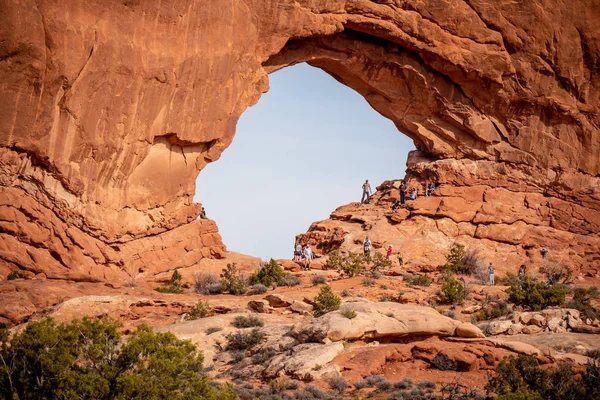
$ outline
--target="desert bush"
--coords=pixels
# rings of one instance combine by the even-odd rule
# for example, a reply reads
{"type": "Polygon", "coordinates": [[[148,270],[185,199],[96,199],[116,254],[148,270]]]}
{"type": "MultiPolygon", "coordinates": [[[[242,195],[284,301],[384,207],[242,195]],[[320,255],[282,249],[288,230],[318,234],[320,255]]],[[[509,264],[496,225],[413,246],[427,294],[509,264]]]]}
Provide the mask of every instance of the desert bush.
{"type": "Polygon", "coordinates": [[[218,332],[223,330],[223,328],[219,327],[210,327],[205,330],[206,335],[210,335],[210,334],[218,332]]]}
{"type": "Polygon", "coordinates": [[[241,315],[237,316],[236,316],[232,324],[237,328],[241,328],[260,327],[264,326],[264,322],[259,318],[253,315],[246,316],[241,315]]]}
{"type": "Polygon", "coordinates": [[[598,296],[598,291],[596,287],[592,287],[587,289],[583,288],[576,288],[573,293],[573,298],[567,305],[568,308],[573,308],[579,310],[585,318],[595,319],[600,317],[600,312],[591,305],[591,300],[598,296]]]}
{"type": "Polygon", "coordinates": [[[363,379],[353,382],[353,386],[357,389],[359,390],[365,388],[370,387],[370,384],[364,379],[363,379]]]}
{"type": "Polygon", "coordinates": [[[493,319],[498,318],[502,316],[508,315],[509,311],[508,308],[508,304],[504,301],[484,301],[483,305],[482,303],[483,308],[477,312],[471,315],[471,321],[474,323],[493,319]]]}
{"type": "Polygon", "coordinates": [[[383,375],[377,374],[373,374],[375,375],[370,375],[366,377],[365,378],[366,383],[367,382],[369,386],[373,387],[376,386],[382,382],[388,381],[387,380],[383,375]]]}
{"type": "Polygon", "coordinates": [[[392,297],[388,294],[386,293],[384,293],[380,295],[379,300],[381,302],[387,302],[392,301],[392,297]]]}
{"type": "Polygon", "coordinates": [[[356,311],[348,309],[344,309],[341,313],[343,316],[349,319],[351,319],[356,318],[357,314],[356,311]]]}
{"type": "Polygon", "coordinates": [[[186,399],[195,396],[202,399],[234,399],[236,395],[228,388],[210,384],[202,372],[203,356],[191,342],[179,340],[170,332],[156,333],[144,324],[140,326],[123,342],[119,331],[121,327],[117,322],[108,318],[93,321],[89,319],[63,324],[47,318],[36,322],[30,322],[26,328],[9,339],[7,334],[0,335],[0,358],[5,362],[0,369],[0,397],[7,399],[143,399],[186,399]]]}
{"type": "Polygon", "coordinates": [[[403,275],[403,277],[404,281],[407,282],[408,287],[409,286],[429,286],[431,285],[433,281],[429,276],[425,275],[420,275],[407,274],[403,275]]]}
{"type": "Polygon", "coordinates": [[[484,260],[480,253],[479,249],[465,251],[460,263],[461,265],[460,269],[457,272],[469,275],[475,276],[479,281],[484,282],[488,282],[488,273],[486,265],[484,260]]]}
{"type": "Polygon", "coordinates": [[[431,367],[435,368],[439,370],[446,371],[448,370],[455,371],[457,370],[457,363],[454,361],[448,358],[448,356],[442,353],[438,353],[430,363],[431,367]]]}
{"type": "Polygon", "coordinates": [[[600,399],[600,358],[592,360],[587,366],[586,370],[579,374],[570,363],[559,363],[555,369],[547,369],[540,367],[536,356],[520,356],[506,358],[498,364],[495,375],[490,378],[486,387],[486,392],[496,394],[500,400],[534,399],[555,400],[580,399],[600,399]]]}
{"type": "Polygon", "coordinates": [[[444,312],[444,314],[443,315],[450,318],[455,319],[456,319],[456,315],[455,311],[451,310],[444,312]]]}
{"type": "Polygon", "coordinates": [[[382,254],[383,253],[376,252],[371,256],[370,262],[372,270],[375,271],[382,269],[390,268],[392,265],[392,261],[382,254]]]}
{"type": "Polygon", "coordinates": [[[444,266],[445,270],[456,273],[463,273],[463,259],[465,256],[465,246],[458,243],[454,243],[450,249],[450,251],[446,258],[446,262],[444,266]]]}
{"type": "Polygon", "coordinates": [[[328,381],[328,383],[331,389],[338,393],[343,393],[348,387],[349,386],[346,380],[341,377],[334,377],[328,381]]]}
{"type": "Polygon", "coordinates": [[[335,250],[329,253],[329,257],[325,265],[327,269],[334,269],[344,273],[351,277],[353,277],[361,273],[371,258],[365,255],[351,252],[345,254],[341,253],[337,250],[335,250]]]}
{"type": "Polygon", "coordinates": [[[341,291],[341,296],[344,297],[348,297],[350,294],[348,290],[349,289],[343,289],[342,293],[341,291]]]}
{"type": "Polygon", "coordinates": [[[22,278],[22,277],[21,273],[19,269],[14,269],[8,274],[7,279],[8,280],[14,280],[22,278]]]}
{"type": "Polygon", "coordinates": [[[543,274],[546,278],[547,282],[551,282],[555,284],[565,284],[572,283],[574,277],[573,274],[573,270],[569,267],[556,262],[546,262],[546,264],[539,268],[539,272],[543,274]]]}
{"type": "Polygon", "coordinates": [[[403,380],[398,382],[394,383],[394,387],[397,389],[401,389],[406,390],[411,389],[413,385],[413,383],[412,379],[408,378],[404,378],[403,380]]]}
{"type": "Polygon", "coordinates": [[[157,291],[163,293],[179,294],[183,293],[183,288],[181,282],[182,277],[176,268],[172,274],[172,275],[168,284],[155,289],[157,291]]]}
{"type": "Polygon", "coordinates": [[[462,303],[466,297],[466,290],[464,286],[461,282],[457,280],[448,272],[442,279],[442,283],[440,295],[440,302],[447,304],[455,304],[462,303]]]}
{"type": "Polygon", "coordinates": [[[286,273],[283,278],[283,286],[287,286],[290,287],[299,285],[301,283],[300,279],[296,276],[292,274],[288,273],[286,273]]]}
{"type": "Polygon", "coordinates": [[[252,363],[255,364],[263,364],[269,360],[277,354],[277,352],[274,348],[270,347],[266,347],[268,348],[263,349],[252,356],[252,363]]]}
{"type": "Polygon", "coordinates": [[[265,285],[261,284],[256,284],[250,287],[249,293],[252,295],[263,294],[267,292],[269,290],[268,289],[265,285]]]}
{"type": "Polygon", "coordinates": [[[208,302],[202,301],[198,301],[192,308],[189,313],[185,316],[185,320],[195,320],[199,318],[203,318],[215,315],[214,310],[210,307],[208,302]]]}
{"type": "Polygon", "coordinates": [[[299,400],[331,400],[334,398],[324,391],[313,385],[309,383],[305,388],[298,391],[294,394],[294,399],[299,400]]]}
{"type": "Polygon", "coordinates": [[[341,302],[341,298],[335,295],[329,286],[322,286],[320,289],[319,294],[314,298],[313,303],[313,313],[315,317],[321,316],[329,312],[339,309],[341,302]]]}
{"type": "Polygon", "coordinates": [[[326,284],[327,280],[326,276],[324,275],[312,275],[310,279],[313,286],[316,286],[320,284],[326,284]]]}
{"type": "Polygon", "coordinates": [[[227,265],[223,270],[220,276],[222,280],[223,286],[224,291],[234,295],[240,295],[244,294],[247,290],[247,280],[243,274],[239,270],[235,262],[227,265]]]}
{"type": "Polygon", "coordinates": [[[231,353],[233,363],[238,363],[244,360],[245,358],[245,352],[240,350],[236,350],[231,353]]]}
{"type": "Polygon", "coordinates": [[[226,350],[246,350],[250,349],[260,343],[264,340],[265,336],[258,328],[254,328],[251,332],[237,332],[226,336],[227,343],[226,350]]]}
{"type": "Polygon", "coordinates": [[[368,287],[376,284],[376,280],[372,278],[366,277],[364,277],[362,281],[363,285],[368,287]]]}
{"type": "Polygon", "coordinates": [[[435,390],[436,386],[436,383],[432,381],[428,380],[422,380],[424,381],[420,381],[417,385],[417,387],[426,390],[435,390]]]}
{"type": "Polygon", "coordinates": [[[506,290],[509,302],[518,305],[538,311],[550,306],[562,306],[565,301],[565,296],[569,291],[560,285],[549,286],[544,283],[538,283],[528,276],[525,276],[523,283],[511,286],[506,290]]]}
{"type": "Polygon", "coordinates": [[[284,279],[285,273],[282,269],[273,258],[267,263],[263,263],[257,272],[256,272],[249,277],[249,284],[262,284],[266,286],[270,286],[274,283],[281,287],[284,283],[284,279]]]}
{"type": "Polygon", "coordinates": [[[219,294],[223,292],[223,286],[222,282],[215,274],[206,272],[196,272],[193,276],[194,281],[193,286],[193,291],[197,293],[206,295],[213,294],[219,294]]]}

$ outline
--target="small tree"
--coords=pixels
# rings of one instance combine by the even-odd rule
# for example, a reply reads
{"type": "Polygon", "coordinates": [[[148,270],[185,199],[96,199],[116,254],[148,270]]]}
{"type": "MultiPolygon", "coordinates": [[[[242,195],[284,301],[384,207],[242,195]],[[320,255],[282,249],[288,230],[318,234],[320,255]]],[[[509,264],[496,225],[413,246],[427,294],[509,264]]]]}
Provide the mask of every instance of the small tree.
{"type": "Polygon", "coordinates": [[[390,268],[392,264],[392,261],[382,254],[377,252],[375,252],[371,257],[372,269],[375,270],[390,268]]]}
{"type": "Polygon", "coordinates": [[[341,298],[335,295],[329,286],[325,285],[320,288],[319,294],[315,297],[313,301],[314,311],[314,316],[317,317],[321,316],[329,312],[334,311],[339,309],[341,304],[341,298]]]}
{"type": "Polygon", "coordinates": [[[447,273],[443,278],[440,296],[440,302],[448,304],[455,304],[462,303],[466,297],[466,291],[464,285],[459,281],[453,277],[451,273],[447,273]]]}
{"type": "Polygon", "coordinates": [[[522,284],[515,284],[510,286],[506,291],[508,295],[508,301],[513,304],[531,308],[532,310],[538,311],[550,306],[562,306],[565,301],[565,296],[569,291],[560,286],[549,286],[544,283],[539,283],[535,281],[529,276],[525,276],[522,284]]]}
{"type": "Polygon", "coordinates": [[[450,249],[450,253],[446,256],[446,263],[443,268],[452,272],[459,273],[463,273],[463,259],[465,256],[465,246],[458,243],[454,243],[450,249]]]}
{"type": "Polygon", "coordinates": [[[249,280],[250,284],[262,284],[268,287],[274,284],[280,286],[284,284],[284,278],[286,274],[273,258],[267,263],[263,263],[259,270],[255,273],[250,276],[249,280]]]}
{"type": "Polygon", "coordinates": [[[231,294],[236,295],[240,295],[245,293],[247,289],[247,284],[245,276],[240,272],[235,262],[234,263],[228,264],[226,268],[222,270],[222,272],[220,276],[222,280],[224,289],[231,294]]]}
{"type": "Polygon", "coordinates": [[[178,294],[183,293],[183,288],[181,284],[182,277],[176,268],[173,272],[169,282],[167,285],[157,288],[156,290],[163,293],[169,293],[178,294]]]}

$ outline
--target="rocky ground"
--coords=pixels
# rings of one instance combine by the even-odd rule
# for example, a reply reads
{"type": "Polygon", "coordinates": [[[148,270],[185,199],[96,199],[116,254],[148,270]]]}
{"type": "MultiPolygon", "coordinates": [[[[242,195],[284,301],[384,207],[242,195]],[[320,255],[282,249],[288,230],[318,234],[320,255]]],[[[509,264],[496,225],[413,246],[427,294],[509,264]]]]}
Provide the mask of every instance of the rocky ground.
{"type": "MultiPolygon", "coordinates": [[[[24,322],[47,316],[66,322],[85,316],[98,317],[109,315],[122,321],[124,333],[144,322],[158,330],[167,330],[198,345],[205,354],[205,364],[213,377],[245,387],[265,385],[275,379],[297,380],[301,387],[311,383],[329,391],[328,381],[337,376],[350,383],[368,379],[345,393],[384,397],[393,387],[406,385],[406,377],[424,387],[432,381],[436,391],[445,385],[460,381],[482,391],[488,375],[503,357],[516,354],[534,354],[544,365],[563,360],[584,364],[586,350],[600,348],[600,322],[585,319],[575,310],[555,309],[537,313],[514,310],[505,316],[473,325],[469,322],[486,298],[504,296],[505,287],[480,285],[467,276],[471,292],[467,301],[457,306],[437,305],[440,286],[436,281],[439,271],[419,272],[431,277],[435,283],[424,287],[410,285],[403,274],[415,270],[413,265],[395,266],[375,276],[344,277],[336,271],[322,270],[324,260],[313,263],[313,271],[304,271],[294,262],[279,259],[279,264],[301,280],[298,286],[272,288],[260,295],[201,295],[194,292],[194,274],[200,271],[218,274],[227,263],[236,262],[247,275],[256,270],[261,260],[230,252],[225,260],[204,260],[202,264],[181,270],[185,292],[181,294],[165,294],[154,291],[171,277],[161,273],[151,278],[108,284],[96,282],[73,282],[38,278],[7,281],[0,284],[0,315],[4,324],[20,329],[24,322]],[[228,334],[250,334],[253,328],[236,328],[233,323],[238,316],[257,316],[264,324],[260,329],[264,337],[259,344],[246,350],[228,349],[228,334]],[[341,310],[313,319],[311,302],[323,284],[312,284],[316,277],[322,277],[335,293],[343,298],[341,310]],[[198,301],[206,301],[216,315],[187,321],[186,316],[198,301]]],[[[598,279],[583,276],[578,285],[598,285],[598,279]]]]}

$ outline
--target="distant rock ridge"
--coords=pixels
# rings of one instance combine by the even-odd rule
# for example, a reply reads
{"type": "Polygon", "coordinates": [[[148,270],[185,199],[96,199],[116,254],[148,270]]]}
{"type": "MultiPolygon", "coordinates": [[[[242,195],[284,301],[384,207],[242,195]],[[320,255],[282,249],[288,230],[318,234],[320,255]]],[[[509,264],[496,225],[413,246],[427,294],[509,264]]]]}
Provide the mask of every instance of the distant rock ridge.
{"type": "MultiPolygon", "coordinates": [[[[239,116],[268,90],[268,73],[305,61],[361,94],[376,111],[393,122],[427,157],[411,163],[409,178],[435,176],[443,184],[437,197],[411,211],[410,217],[395,216],[398,227],[414,226],[415,232],[438,232],[451,241],[458,235],[469,236],[484,244],[517,252],[515,261],[537,245],[548,244],[552,254],[568,257],[581,267],[597,268],[600,201],[600,3],[595,0],[545,0],[497,3],[480,0],[426,0],[418,2],[355,0],[273,0],[254,2],[227,0],[165,0],[157,2],[95,0],[63,4],[48,0],[0,0],[0,236],[0,278],[5,279],[12,270],[60,279],[108,281],[190,266],[207,257],[222,258],[226,250],[214,222],[200,219],[201,206],[193,201],[196,177],[207,164],[216,160],[232,141],[239,116]]],[[[434,248],[420,254],[424,258],[439,257],[434,248]]]]}

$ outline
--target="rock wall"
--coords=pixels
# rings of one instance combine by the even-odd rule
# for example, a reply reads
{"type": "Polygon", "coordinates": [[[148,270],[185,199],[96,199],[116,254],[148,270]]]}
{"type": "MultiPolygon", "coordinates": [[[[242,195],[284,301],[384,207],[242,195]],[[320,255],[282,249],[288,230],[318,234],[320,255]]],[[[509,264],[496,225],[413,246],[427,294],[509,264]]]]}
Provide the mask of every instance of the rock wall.
{"type": "MultiPolygon", "coordinates": [[[[575,219],[597,221],[599,211],[600,97],[600,6],[595,0],[518,2],[497,4],[481,0],[427,0],[417,3],[400,0],[245,0],[176,1],[100,0],[77,2],[43,0],[0,0],[0,149],[0,277],[13,268],[65,278],[106,279],[149,268],[149,273],[193,264],[203,257],[221,257],[225,250],[213,222],[198,220],[200,206],[192,201],[197,173],[208,163],[217,160],[233,138],[238,117],[268,89],[267,73],[298,62],[309,62],[360,93],[380,113],[391,120],[431,159],[418,167],[425,171],[446,163],[479,167],[475,175],[457,174],[467,187],[484,178],[484,170],[506,171],[506,190],[521,192],[524,186],[545,197],[560,200],[575,219]]],[[[597,240],[598,226],[589,225],[584,234],[597,240]]]]}

